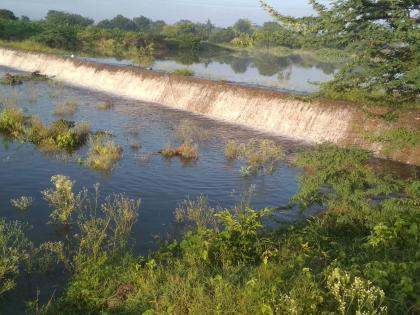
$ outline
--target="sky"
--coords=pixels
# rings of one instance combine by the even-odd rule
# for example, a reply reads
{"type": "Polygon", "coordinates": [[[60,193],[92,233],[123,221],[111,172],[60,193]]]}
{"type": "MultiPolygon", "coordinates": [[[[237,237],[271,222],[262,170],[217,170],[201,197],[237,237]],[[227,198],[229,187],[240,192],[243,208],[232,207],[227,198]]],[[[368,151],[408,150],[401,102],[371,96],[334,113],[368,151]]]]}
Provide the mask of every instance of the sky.
{"type": "MultiPolygon", "coordinates": [[[[143,15],[156,20],[163,20],[169,23],[172,23],[182,19],[188,19],[195,22],[203,22],[209,19],[215,24],[219,26],[225,26],[232,25],[238,18],[247,18],[257,24],[261,24],[272,19],[265,11],[261,9],[258,0],[1,0],[0,7],[14,11],[17,16],[25,15],[33,19],[39,19],[45,16],[46,12],[51,9],[66,11],[79,14],[99,20],[116,16],[117,14],[121,14],[130,18],[143,15]]],[[[283,13],[295,16],[301,16],[313,13],[307,0],[271,0],[270,2],[283,13]]]]}

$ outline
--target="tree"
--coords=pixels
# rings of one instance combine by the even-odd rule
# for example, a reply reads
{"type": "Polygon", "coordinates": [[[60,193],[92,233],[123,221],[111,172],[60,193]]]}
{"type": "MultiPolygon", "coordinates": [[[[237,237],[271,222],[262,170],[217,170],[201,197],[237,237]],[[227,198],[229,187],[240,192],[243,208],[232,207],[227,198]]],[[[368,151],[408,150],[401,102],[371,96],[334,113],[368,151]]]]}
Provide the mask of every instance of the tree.
{"type": "Polygon", "coordinates": [[[240,19],[233,25],[233,29],[238,33],[245,33],[249,35],[252,35],[254,31],[254,28],[251,22],[247,19],[240,19]]]}
{"type": "Polygon", "coordinates": [[[353,100],[362,100],[376,102],[386,102],[391,105],[399,106],[403,104],[419,104],[420,86],[420,41],[419,20],[414,16],[420,8],[419,0],[335,0],[327,7],[314,0],[309,0],[318,15],[314,17],[295,18],[281,14],[266,2],[262,0],[262,6],[283,25],[313,39],[315,43],[343,48],[351,48],[355,53],[355,57],[352,61],[339,71],[332,81],[323,85],[322,90],[325,95],[353,100]]]}
{"type": "Polygon", "coordinates": [[[104,20],[98,23],[98,27],[103,28],[124,30],[127,31],[137,31],[138,27],[134,21],[121,15],[117,15],[117,16],[110,20],[104,20]]]}
{"type": "Polygon", "coordinates": [[[146,32],[150,31],[152,26],[153,22],[152,20],[146,17],[142,16],[134,18],[133,17],[133,21],[136,25],[138,30],[141,31],[146,32]]]}
{"type": "Polygon", "coordinates": [[[45,21],[50,24],[66,26],[76,26],[85,27],[93,24],[95,20],[88,18],[87,18],[77,14],[73,14],[61,11],[49,10],[45,19],[45,21]]]}
{"type": "Polygon", "coordinates": [[[5,9],[0,9],[0,19],[7,20],[17,20],[17,18],[12,11],[5,9]]]}

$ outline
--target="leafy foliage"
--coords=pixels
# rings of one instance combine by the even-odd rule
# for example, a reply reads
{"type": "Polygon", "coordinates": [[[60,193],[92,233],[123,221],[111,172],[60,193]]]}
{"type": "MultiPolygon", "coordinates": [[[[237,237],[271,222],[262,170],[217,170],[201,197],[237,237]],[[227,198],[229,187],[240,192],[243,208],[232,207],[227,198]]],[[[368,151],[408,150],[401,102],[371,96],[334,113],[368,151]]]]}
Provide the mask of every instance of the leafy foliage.
{"type": "Polygon", "coordinates": [[[355,52],[355,58],[337,73],[332,81],[323,85],[323,93],[327,96],[374,102],[383,102],[401,107],[401,103],[412,104],[417,103],[420,90],[419,79],[419,41],[418,20],[415,16],[419,9],[419,4],[415,1],[374,1],[356,0],[334,1],[327,7],[314,0],[310,0],[312,6],[319,16],[298,18],[282,15],[266,2],[262,1],[263,7],[275,17],[285,27],[296,30],[305,37],[312,37],[312,41],[321,45],[331,45],[335,47],[350,48],[355,52]]]}

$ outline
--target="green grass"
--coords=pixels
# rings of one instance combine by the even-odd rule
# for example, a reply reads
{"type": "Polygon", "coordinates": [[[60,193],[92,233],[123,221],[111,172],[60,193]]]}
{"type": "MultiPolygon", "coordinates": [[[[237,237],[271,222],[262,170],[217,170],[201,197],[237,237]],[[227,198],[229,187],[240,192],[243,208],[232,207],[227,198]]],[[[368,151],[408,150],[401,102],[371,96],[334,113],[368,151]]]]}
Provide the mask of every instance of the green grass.
{"type": "Polygon", "coordinates": [[[193,71],[189,69],[177,69],[173,71],[172,70],[172,74],[176,75],[185,76],[194,76],[194,71],[193,71]]]}

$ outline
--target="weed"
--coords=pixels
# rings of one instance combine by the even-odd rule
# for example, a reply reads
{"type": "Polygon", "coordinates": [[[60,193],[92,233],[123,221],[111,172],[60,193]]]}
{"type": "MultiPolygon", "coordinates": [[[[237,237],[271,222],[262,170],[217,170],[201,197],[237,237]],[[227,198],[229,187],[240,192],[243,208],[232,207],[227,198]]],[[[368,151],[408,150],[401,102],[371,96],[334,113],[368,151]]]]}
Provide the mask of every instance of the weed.
{"type": "Polygon", "coordinates": [[[122,147],[114,143],[109,137],[103,136],[96,136],[90,139],[90,148],[87,159],[85,160],[85,164],[89,167],[96,170],[107,172],[111,171],[116,163],[122,158],[123,151],[122,147]]]}
{"type": "Polygon", "coordinates": [[[73,100],[67,100],[66,102],[57,104],[55,107],[54,111],[54,115],[59,116],[70,116],[74,115],[77,111],[78,109],[78,105],[77,101],[73,100]]]}
{"type": "Polygon", "coordinates": [[[11,199],[10,201],[11,205],[16,208],[22,211],[27,211],[31,206],[33,202],[33,198],[32,197],[24,196],[20,196],[22,197],[11,199]]]}
{"type": "Polygon", "coordinates": [[[71,216],[75,211],[80,201],[80,196],[73,193],[74,182],[67,177],[62,175],[56,175],[51,178],[54,188],[52,188],[42,191],[42,194],[44,198],[49,204],[53,210],[50,215],[51,220],[52,218],[52,223],[59,223],[67,225],[71,223],[71,216]]]}
{"type": "Polygon", "coordinates": [[[0,114],[0,132],[1,132],[13,138],[20,138],[24,135],[25,131],[25,126],[26,118],[22,110],[15,107],[4,107],[0,114]]]}
{"type": "Polygon", "coordinates": [[[260,171],[264,174],[273,174],[277,168],[277,164],[284,156],[281,147],[271,140],[266,139],[260,140],[256,139],[252,139],[245,143],[239,143],[234,140],[228,141],[225,148],[225,156],[231,160],[240,160],[245,162],[245,166],[241,166],[241,173],[244,175],[257,175],[260,171]]]}
{"type": "Polygon", "coordinates": [[[6,292],[14,288],[16,284],[15,279],[19,274],[20,266],[23,263],[28,261],[29,259],[32,246],[31,242],[26,238],[25,233],[26,227],[17,221],[12,222],[8,222],[4,219],[0,217],[0,292],[0,296],[6,292]]]}

